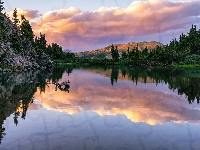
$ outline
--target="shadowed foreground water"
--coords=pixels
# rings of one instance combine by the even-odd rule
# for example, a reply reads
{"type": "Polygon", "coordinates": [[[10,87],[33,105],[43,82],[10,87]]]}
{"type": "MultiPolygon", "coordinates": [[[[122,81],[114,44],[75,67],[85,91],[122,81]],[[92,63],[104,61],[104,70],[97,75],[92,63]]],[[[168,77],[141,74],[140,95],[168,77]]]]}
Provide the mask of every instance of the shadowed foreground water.
{"type": "Polygon", "coordinates": [[[57,66],[52,73],[47,72],[39,73],[31,73],[28,75],[21,75],[1,76],[1,114],[2,134],[0,149],[11,150],[15,149],[26,150],[45,150],[68,150],[66,149],[87,150],[127,150],[140,149],[144,150],[169,149],[199,149],[200,130],[200,126],[199,122],[200,118],[199,95],[199,83],[200,75],[198,70],[164,69],[159,69],[147,68],[143,69],[137,68],[121,68],[115,67],[111,68],[97,67],[84,68],[68,66],[57,66]],[[56,87],[56,83],[62,83],[66,81],[70,83],[70,88],[60,87],[56,87]]]}

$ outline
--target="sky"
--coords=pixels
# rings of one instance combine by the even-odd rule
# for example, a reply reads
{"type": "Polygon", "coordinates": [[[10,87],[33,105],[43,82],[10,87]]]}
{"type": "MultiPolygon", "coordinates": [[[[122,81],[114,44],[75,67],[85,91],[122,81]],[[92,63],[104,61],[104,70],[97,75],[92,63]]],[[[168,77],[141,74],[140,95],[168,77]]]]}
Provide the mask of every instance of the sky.
{"type": "Polygon", "coordinates": [[[56,42],[64,48],[62,49],[70,49],[74,52],[98,49],[112,44],[148,41],[157,41],[167,45],[173,38],[178,38],[181,33],[187,34],[192,25],[195,24],[199,30],[200,22],[200,1],[194,0],[188,1],[184,0],[180,1],[170,0],[141,0],[137,1],[131,0],[56,0],[33,0],[2,0],[4,2],[5,11],[12,16],[12,12],[16,7],[18,10],[18,15],[24,14],[31,24],[35,35],[38,36],[40,32],[46,35],[47,42],[50,43],[56,42]]]}

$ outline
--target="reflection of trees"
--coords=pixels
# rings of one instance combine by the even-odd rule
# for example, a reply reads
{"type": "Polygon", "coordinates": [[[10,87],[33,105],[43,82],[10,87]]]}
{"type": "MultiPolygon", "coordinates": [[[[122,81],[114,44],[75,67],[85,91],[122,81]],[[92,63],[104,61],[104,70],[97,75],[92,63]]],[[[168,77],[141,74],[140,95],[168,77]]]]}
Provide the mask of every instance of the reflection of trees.
{"type": "Polygon", "coordinates": [[[192,78],[186,77],[188,78],[181,77],[183,78],[179,77],[175,77],[173,81],[175,82],[169,82],[169,88],[173,90],[177,89],[179,95],[181,95],[185,94],[187,97],[190,104],[196,100],[197,100],[197,103],[199,103],[200,87],[200,78],[192,78]]]}
{"type": "Polygon", "coordinates": [[[61,79],[63,74],[65,71],[65,66],[61,65],[56,65],[58,66],[55,66],[53,70],[52,75],[50,78],[52,79],[52,83],[53,81],[54,83],[60,79],[61,79]]]}
{"type": "MultiPolygon", "coordinates": [[[[70,73],[72,73],[74,67],[70,65],[56,65],[54,68],[52,73],[50,77],[47,79],[43,85],[44,89],[45,88],[47,84],[48,87],[48,84],[54,84],[55,86],[55,90],[56,92],[58,88],[60,90],[66,92],[70,93],[69,92],[69,88],[70,88],[69,82],[70,84],[69,80],[61,83],[57,82],[61,79],[62,79],[62,76],[65,71],[68,75],[69,77],[70,73]],[[50,80],[52,80],[52,83],[50,83],[50,80]]],[[[45,90],[42,91],[45,92],[45,90]]]]}
{"type": "MultiPolygon", "coordinates": [[[[113,85],[119,78],[119,76],[130,79],[131,80],[137,84],[139,82],[147,83],[148,82],[153,82],[157,84],[160,83],[164,83],[169,85],[169,89],[173,90],[177,90],[179,95],[183,95],[184,94],[187,96],[189,103],[193,103],[196,99],[198,104],[199,102],[200,96],[200,70],[195,68],[191,69],[165,68],[154,68],[150,67],[146,68],[135,67],[119,66],[82,66],[81,68],[92,71],[96,70],[98,70],[94,72],[98,73],[103,74],[103,72],[107,72],[106,71],[111,69],[110,76],[111,84],[113,85]]],[[[63,70],[67,70],[66,68],[63,70]]]]}
{"type": "Polygon", "coordinates": [[[57,91],[57,89],[61,90],[62,91],[70,93],[69,92],[70,85],[68,84],[70,83],[68,79],[68,82],[64,81],[66,82],[58,83],[59,82],[55,83],[56,87],[55,86],[55,91],[57,91]]]}
{"type": "Polygon", "coordinates": [[[189,103],[195,102],[194,101],[196,98],[197,102],[198,103],[199,103],[200,87],[200,72],[195,72],[198,70],[194,69],[182,69],[162,68],[151,68],[151,70],[139,68],[138,68],[133,72],[127,71],[129,75],[130,77],[131,75],[133,82],[135,78],[136,80],[136,82],[138,77],[143,79],[144,83],[146,83],[147,77],[148,77],[154,81],[154,82],[159,83],[164,82],[169,85],[169,89],[174,90],[178,90],[178,94],[181,95],[185,94],[187,96],[189,103]],[[194,75],[199,78],[195,78],[193,77],[194,75]]]}
{"type": "MultiPolygon", "coordinates": [[[[70,72],[71,74],[73,70],[73,66],[69,65],[56,65],[56,67],[55,65],[51,74],[47,76],[46,74],[38,74],[37,79],[37,87],[39,87],[40,93],[44,92],[45,94],[45,88],[50,86],[48,85],[50,84],[54,84],[57,91],[57,87],[58,88],[62,91],[68,91],[69,93],[69,84],[65,84],[65,86],[59,85],[58,81],[63,78],[62,77],[62,76],[65,71],[68,75],[69,76],[70,72]]],[[[69,83],[69,82],[70,81],[66,82],[69,83]]]]}
{"type": "Polygon", "coordinates": [[[62,78],[63,73],[66,72],[69,76],[70,72],[71,74],[73,70],[73,66],[69,65],[56,65],[53,70],[52,75],[51,74],[50,79],[52,79],[52,82],[55,83],[62,78]]]}
{"type": "Polygon", "coordinates": [[[119,71],[121,71],[122,77],[125,78],[127,77],[137,84],[138,82],[139,81],[145,83],[146,83],[149,78],[152,81],[157,84],[160,83],[164,83],[169,85],[169,89],[173,90],[177,90],[179,95],[181,95],[185,94],[187,97],[190,104],[196,100],[198,104],[199,103],[200,97],[200,70],[195,69],[185,69],[165,68],[145,68],[125,67],[118,68],[114,67],[116,68],[112,68],[111,75],[110,74],[111,82],[112,86],[115,80],[117,82],[119,71]]]}
{"type": "Polygon", "coordinates": [[[27,72],[29,73],[13,74],[8,75],[10,74],[1,75],[0,78],[0,143],[5,134],[5,128],[3,127],[4,121],[11,114],[13,114],[13,120],[16,125],[18,124],[18,118],[20,117],[23,119],[27,118],[26,117],[26,113],[31,103],[33,103],[33,96],[36,91],[37,87],[41,88],[43,91],[43,84],[48,76],[47,72],[40,73],[42,72],[27,72]]]}
{"type": "Polygon", "coordinates": [[[45,94],[45,89],[47,84],[46,77],[46,75],[44,74],[39,74],[37,78],[38,81],[37,86],[39,87],[40,91],[40,93],[44,92],[45,94]]]}
{"type": "Polygon", "coordinates": [[[71,74],[73,70],[73,66],[69,65],[71,66],[67,66],[66,71],[69,77],[70,72],[71,74]]]}
{"type": "Polygon", "coordinates": [[[113,68],[111,74],[111,82],[112,86],[115,80],[116,83],[118,78],[119,73],[119,69],[117,68],[113,68]]]}

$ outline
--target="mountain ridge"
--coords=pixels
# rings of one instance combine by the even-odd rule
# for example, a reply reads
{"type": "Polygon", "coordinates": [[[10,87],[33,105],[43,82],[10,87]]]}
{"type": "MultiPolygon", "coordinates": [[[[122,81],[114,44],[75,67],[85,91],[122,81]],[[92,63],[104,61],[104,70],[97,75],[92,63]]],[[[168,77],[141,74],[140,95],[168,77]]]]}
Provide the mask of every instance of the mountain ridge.
{"type": "MultiPolygon", "coordinates": [[[[142,50],[146,48],[148,48],[150,50],[154,49],[156,46],[160,46],[163,47],[164,45],[162,43],[154,41],[149,41],[151,42],[142,41],[144,42],[133,42],[125,44],[113,44],[115,48],[116,47],[116,45],[119,52],[120,57],[122,53],[122,51],[127,51],[129,47],[130,51],[131,50],[136,47],[138,46],[138,50],[142,50]]],[[[94,50],[89,51],[79,52],[75,53],[76,58],[77,57],[86,58],[94,59],[97,58],[106,58],[110,59],[111,57],[111,53],[110,55],[111,49],[110,50],[111,46],[112,45],[108,45],[108,46],[94,50]]]]}

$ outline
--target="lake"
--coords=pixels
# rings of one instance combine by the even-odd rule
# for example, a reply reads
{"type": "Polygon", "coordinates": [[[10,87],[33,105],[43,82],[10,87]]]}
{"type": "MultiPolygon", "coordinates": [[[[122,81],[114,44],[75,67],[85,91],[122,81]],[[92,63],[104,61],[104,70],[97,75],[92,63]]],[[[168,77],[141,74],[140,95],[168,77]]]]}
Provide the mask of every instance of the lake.
{"type": "Polygon", "coordinates": [[[64,65],[59,65],[54,68],[53,72],[47,71],[0,75],[0,130],[1,150],[74,150],[140,150],[160,150],[173,149],[177,150],[200,149],[200,108],[199,104],[200,88],[200,69],[149,68],[142,68],[111,66],[76,67],[64,65]]]}

